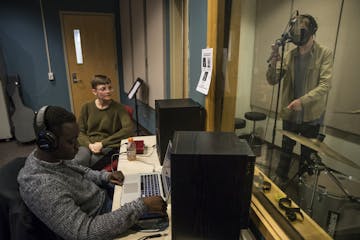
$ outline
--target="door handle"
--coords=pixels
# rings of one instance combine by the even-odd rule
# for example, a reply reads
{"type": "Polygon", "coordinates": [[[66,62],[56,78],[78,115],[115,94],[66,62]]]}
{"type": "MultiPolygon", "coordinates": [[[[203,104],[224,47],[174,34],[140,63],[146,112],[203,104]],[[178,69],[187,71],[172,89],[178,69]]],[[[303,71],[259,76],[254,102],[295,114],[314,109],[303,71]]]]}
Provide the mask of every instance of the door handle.
{"type": "Polygon", "coordinates": [[[81,80],[77,78],[77,73],[72,73],[72,79],[73,83],[77,83],[81,81],[81,80]]]}

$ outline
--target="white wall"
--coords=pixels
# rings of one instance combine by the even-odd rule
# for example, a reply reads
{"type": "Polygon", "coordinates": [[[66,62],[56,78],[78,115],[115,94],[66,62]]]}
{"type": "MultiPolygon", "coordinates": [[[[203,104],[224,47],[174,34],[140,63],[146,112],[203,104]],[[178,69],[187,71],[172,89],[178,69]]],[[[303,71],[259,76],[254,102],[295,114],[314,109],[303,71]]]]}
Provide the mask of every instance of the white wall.
{"type": "MultiPolygon", "coordinates": [[[[254,53],[255,31],[256,9],[256,1],[250,0],[242,0],[241,5],[241,13],[240,34],[240,38],[238,76],[235,117],[240,118],[244,118],[244,113],[250,111],[250,103],[251,83],[253,68],[254,53]]],[[[252,128],[252,124],[247,123],[245,129],[238,130],[237,134],[248,133],[252,128]]]]}

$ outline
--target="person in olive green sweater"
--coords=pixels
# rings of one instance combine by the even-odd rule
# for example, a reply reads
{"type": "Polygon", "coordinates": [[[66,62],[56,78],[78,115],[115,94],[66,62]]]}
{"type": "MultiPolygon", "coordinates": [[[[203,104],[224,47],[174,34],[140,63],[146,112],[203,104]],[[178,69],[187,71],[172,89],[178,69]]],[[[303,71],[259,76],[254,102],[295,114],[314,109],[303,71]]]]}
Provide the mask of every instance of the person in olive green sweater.
{"type": "Polygon", "coordinates": [[[78,139],[80,146],[78,154],[76,156],[74,161],[82,165],[90,167],[102,165],[100,161],[105,161],[104,156],[112,152],[112,150],[118,151],[121,140],[133,135],[134,131],[134,125],[127,111],[123,105],[113,100],[112,97],[113,89],[111,85],[111,80],[107,77],[103,75],[96,75],[92,81],[92,92],[96,97],[95,101],[88,102],[82,106],[78,122],[80,130],[80,133],[78,139]]]}

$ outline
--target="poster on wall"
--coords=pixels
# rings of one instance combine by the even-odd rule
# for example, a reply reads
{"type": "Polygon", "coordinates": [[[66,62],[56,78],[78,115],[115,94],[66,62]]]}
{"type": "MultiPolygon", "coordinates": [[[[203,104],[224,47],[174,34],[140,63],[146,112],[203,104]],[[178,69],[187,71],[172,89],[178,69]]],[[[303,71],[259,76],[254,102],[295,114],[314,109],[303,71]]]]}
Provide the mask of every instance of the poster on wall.
{"type": "Polygon", "coordinates": [[[198,84],[196,90],[201,93],[205,95],[209,94],[208,93],[211,81],[212,69],[212,62],[213,50],[212,48],[208,48],[206,49],[202,49],[201,64],[201,72],[198,84]]]}

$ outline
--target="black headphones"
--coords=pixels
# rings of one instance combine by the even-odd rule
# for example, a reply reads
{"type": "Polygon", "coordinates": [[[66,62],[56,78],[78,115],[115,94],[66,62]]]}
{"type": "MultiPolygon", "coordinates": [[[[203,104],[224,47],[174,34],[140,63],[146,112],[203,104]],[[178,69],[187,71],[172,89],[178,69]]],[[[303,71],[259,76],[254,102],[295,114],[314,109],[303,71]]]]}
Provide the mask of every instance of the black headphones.
{"type": "Polygon", "coordinates": [[[309,24],[308,29],[309,27],[309,32],[313,35],[315,34],[318,28],[318,25],[314,17],[308,14],[301,14],[302,19],[303,18],[307,18],[309,20],[309,24]]]}
{"type": "Polygon", "coordinates": [[[48,130],[46,125],[45,122],[45,115],[48,108],[48,106],[43,106],[38,112],[36,115],[35,120],[35,125],[37,129],[37,135],[36,142],[39,148],[44,151],[49,152],[56,150],[58,146],[58,142],[57,137],[54,133],[48,130]]]}
{"type": "Polygon", "coordinates": [[[297,213],[302,217],[299,220],[303,221],[304,219],[304,217],[300,209],[301,208],[292,208],[291,205],[291,199],[286,197],[285,198],[281,198],[279,201],[279,205],[280,209],[285,210],[285,214],[288,219],[292,222],[296,220],[298,220],[297,216],[296,212],[297,213]]]}

